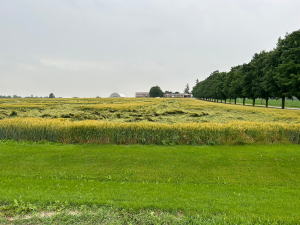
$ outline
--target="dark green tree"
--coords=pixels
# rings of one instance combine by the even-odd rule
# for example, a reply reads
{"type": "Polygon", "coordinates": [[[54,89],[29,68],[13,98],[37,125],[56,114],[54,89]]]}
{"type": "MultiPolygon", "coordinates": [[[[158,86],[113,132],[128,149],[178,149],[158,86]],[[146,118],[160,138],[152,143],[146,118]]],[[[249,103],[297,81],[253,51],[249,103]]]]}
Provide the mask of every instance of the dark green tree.
{"type": "Polygon", "coordinates": [[[203,86],[202,88],[203,84],[203,80],[202,82],[200,82],[194,86],[192,92],[191,92],[195,98],[199,98],[200,99],[204,98],[203,93],[203,86]]]}
{"type": "Polygon", "coordinates": [[[221,72],[216,75],[214,86],[216,94],[217,102],[219,101],[217,100],[221,100],[221,103],[223,99],[226,99],[226,94],[225,96],[223,89],[224,91],[224,80],[226,79],[227,73],[225,72],[221,72]]]}
{"type": "Polygon", "coordinates": [[[187,84],[185,90],[184,88],[184,93],[189,94],[190,94],[190,91],[189,84],[187,84]]]}
{"type": "Polygon", "coordinates": [[[55,98],[55,95],[52,93],[50,93],[49,98],[55,98]]]}
{"type": "Polygon", "coordinates": [[[300,30],[291,33],[287,33],[283,39],[279,38],[275,52],[279,62],[277,67],[275,76],[274,77],[278,87],[279,87],[279,91],[277,97],[282,98],[282,108],[286,107],[285,106],[285,98],[292,98],[292,96],[300,97],[300,30]]]}
{"type": "Polygon", "coordinates": [[[236,104],[236,98],[243,98],[243,104],[245,104],[245,98],[253,99],[253,107],[255,104],[255,98],[266,99],[266,107],[268,107],[268,100],[274,98],[282,98],[282,108],[285,108],[285,99],[288,98],[296,97],[300,100],[300,29],[291,33],[287,33],[284,38],[279,38],[276,48],[269,52],[263,51],[254,55],[251,61],[240,66],[232,67],[229,73],[215,71],[212,73],[204,80],[198,83],[198,78],[196,84],[193,88],[192,93],[194,97],[207,100],[224,99],[226,104],[226,99],[235,99],[236,104]]]}
{"type": "Polygon", "coordinates": [[[253,89],[253,88],[256,84],[257,83],[256,78],[254,75],[254,73],[255,69],[254,66],[251,62],[247,64],[243,64],[243,65],[241,68],[241,73],[243,77],[243,84],[242,95],[248,98],[253,100],[252,105],[255,106],[255,100],[257,97],[256,93],[253,89]]]}
{"type": "Polygon", "coordinates": [[[253,64],[256,69],[254,72],[257,79],[256,81],[257,83],[253,89],[256,93],[257,96],[263,100],[264,98],[266,101],[266,107],[268,107],[268,100],[274,97],[277,89],[277,84],[275,83],[274,76],[274,70],[277,64],[275,59],[272,54],[272,52],[267,52],[263,51],[258,54],[256,54],[256,58],[253,60],[253,64]]]}
{"type": "Polygon", "coordinates": [[[159,86],[155,86],[151,87],[151,88],[149,92],[150,97],[161,97],[163,96],[163,92],[159,86]]]}
{"type": "Polygon", "coordinates": [[[244,79],[243,78],[241,71],[242,66],[241,65],[233,67],[232,67],[230,72],[229,74],[231,82],[229,85],[229,97],[235,99],[235,105],[236,103],[236,99],[239,98],[243,98],[243,105],[245,105],[245,97],[242,92],[244,79]]]}
{"type": "Polygon", "coordinates": [[[224,82],[223,86],[223,90],[225,103],[226,103],[226,99],[235,99],[235,105],[236,103],[236,98],[241,97],[242,88],[241,81],[239,78],[240,76],[239,71],[241,66],[235,66],[237,67],[232,67],[230,71],[228,72],[224,78],[223,82],[224,82]]]}

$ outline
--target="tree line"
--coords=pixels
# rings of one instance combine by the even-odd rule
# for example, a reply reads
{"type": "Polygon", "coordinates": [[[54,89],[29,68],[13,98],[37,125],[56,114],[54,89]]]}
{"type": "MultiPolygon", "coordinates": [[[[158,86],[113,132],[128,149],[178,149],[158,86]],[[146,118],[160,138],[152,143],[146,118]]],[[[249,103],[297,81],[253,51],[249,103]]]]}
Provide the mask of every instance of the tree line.
{"type": "MultiPolygon", "coordinates": [[[[167,91],[163,92],[161,88],[157,85],[152,87],[151,87],[149,91],[150,98],[151,97],[163,97],[163,96],[164,92],[165,94],[171,93],[170,94],[174,92],[170,91],[167,91]]],[[[187,84],[185,88],[183,93],[188,94],[190,94],[189,89],[190,91],[189,84],[187,84]]],[[[175,93],[179,93],[178,94],[180,93],[176,91],[175,93]]]]}
{"type": "Polygon", "coordinates": [[[300,99],[300,29],[291,33],[287,33],[284,38],[279,38],[276,47],[269,52],[263,51],[254,54],[251,61],[242,65],[235,66],[228,72],[219,72],[218,70],[211,73],[209,77],[199,83],[198,79],[192,91],[193,96],[200,99],[215,101],[226,101],[226,99],[233,99],[236,105],[236,98],[243,98],[243,105],[245,105],[245,99],[252,99],[253,101],[252,105],[255,106],[255,99],[260,98],[266,100],[266,107],[268,107],[268,99],[282,99],[282,108],[285,108],[285,99],[288,98],[292,99],[293,96],[300,99]]]}
{"type": "MultiPolygon", "coordinates": [[[[36,96],[34,97],[33,95],[25,97],[24,98],[55,98],[55,95],[52,93],[50,93],[49,96],[42,97],[41,95],[40,97],[36,96]]],[[[0,98],[22,98],[21,96],[16,95],[10,96],[11,95],[4,96],[6,95],[0,95],[0,98]]]]}

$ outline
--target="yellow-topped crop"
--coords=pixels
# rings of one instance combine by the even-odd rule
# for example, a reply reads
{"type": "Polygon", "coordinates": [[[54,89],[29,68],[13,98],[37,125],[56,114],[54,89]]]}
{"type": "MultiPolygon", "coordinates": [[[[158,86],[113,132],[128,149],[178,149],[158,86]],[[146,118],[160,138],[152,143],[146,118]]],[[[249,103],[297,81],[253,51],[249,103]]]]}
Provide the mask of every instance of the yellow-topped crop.
{"type": "Polygon", "coordinates": [[[93,120],[77,121],[70,121],[62,119],[15,118],[15,119],[0,120],[0,139],[28,140],[35,141],[39,141],[43,140],[55,142],[76,143],[103,143],[126,144],[223,144],[280,143],[300,143],[300,125],[298,124],[251,122],[233,122],[224,124],[218,123],[195,123],[181,124],[141,123],[127,123],[101,122],[93,120]]]}

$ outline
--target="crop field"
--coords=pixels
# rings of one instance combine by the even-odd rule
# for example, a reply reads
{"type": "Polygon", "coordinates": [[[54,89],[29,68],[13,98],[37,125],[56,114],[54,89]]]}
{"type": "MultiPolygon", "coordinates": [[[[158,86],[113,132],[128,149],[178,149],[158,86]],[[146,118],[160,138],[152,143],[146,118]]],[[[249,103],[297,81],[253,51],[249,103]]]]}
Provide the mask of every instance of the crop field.
{"type": "Polygon", "coordinates": [[[42,143],[28,142],[0,141],[0,223],[9,224],[61,224],[65,223],[96,224],[225,224],[300,224],[300,178],[300,154],[298,145],[288,145],[204,146],[112,145],[42,143]]]}
{"type": "Polygon", "coordinates": [[[209,102],[192,99],[152,99],[148,98],[140,99],[108,99],[1,99],[0,110],[0,139],[5,139],[60,142],[69,143],[94,143],[135,144],[246,144],[261,143],[300,143],[300,111],[246,106],[209,102]]]}
{"type": "Polygon", "coordinates": [[[192,99],[164,99],[142,98],[132,98],[116,99],[108,98],[78,99],[0,99],[0,119],[17,118],[61,118],[71,121],[96,120],[106,122],[140,122],[147,122],[171,124],[178,123],[203,123],[207,122],[222,123],[241,121],[260,122],[271,122],[300,123],[300,112],[266,108],[256,108],[237,105],[220,104],[192,99]]]}
{"type": "Polygon", "coordinates": [[[190,99],[127,98],[123,99],[75,99],[0,99],[0,224],[188,224],[300,224],[299,154],[300,132],[300,111],[226,104],[190,99]]]}

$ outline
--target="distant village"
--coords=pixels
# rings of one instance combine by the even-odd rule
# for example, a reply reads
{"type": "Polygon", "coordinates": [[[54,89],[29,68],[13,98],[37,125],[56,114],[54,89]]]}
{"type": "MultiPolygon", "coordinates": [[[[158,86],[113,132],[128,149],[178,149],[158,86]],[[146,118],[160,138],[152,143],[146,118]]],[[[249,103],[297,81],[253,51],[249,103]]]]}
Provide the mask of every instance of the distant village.
{"type": "MultiPolygon", "coordinates": [[[[163,98],[190,98],[193,96],[192,95],[189,91],[189,85],[187,84],[185,89],[184,92],[185,93],[167,91],[163,92],[159,86],[152,86],[149,92],[136,92],[135,94],[135,98],[146,98],[150,97],[163,98]]],[[[39,96],[41,97],[31,95],[23,98],[63,98],[61,97],[55,97],[54,93],[50,93],[49,96],[43,96],[45,97],[39,96]]],[[[124,94],[115,92],[108,97],[113,98],[124,98],[128,97],[124,94]]],[[[10,95],[4,96],[6,95],[0,95],[0,98],[22,98],[21,96],[15,95],[10,95]]],[[[98,98],[100,98],[100,96],[95,97],[98,98]]],[[[78,97],[74,97],[72,98],[76,98],[78,97]]]]}
{"type": "MultiPolygon", "coordinates": [[[[192,96],[192,94],[183,93],[175,92],[170,92],[166,93],[163,93],[163,98],[191,98],[192,96]]],[[[136,92],[135,94],[135,98],[145,98],[150,97],[149,92],[136,92]]],[[[126,98],[127,96],[121,93],[118,93],[114,92],[108,97],[113,98],[126,98]]],[[[34,96],[33,95],[24,97],[25,98],[61,98],[63,97],[47,96],[34,96]]],[[[6,95],[0,95],[0,98],[23,98],[23,97],[16,95],[10,95],[4,96],[6,95]]],[[[98,95],[97,98],[100,98],[98,95]]],[[[74,97],[72,98],[76,98],[78,97],[74,97]]]]}
{"type": "MultiPolygon", "coordinates": [[[[166,98],[191,98],[193,94],[187,93],[174,92],[164,91],[166,92],[162,93],[161,97],[166,98]]],[[[135,94],[135,98],[146,98],[150,97],[150,93],[148,92],[136,92],[135,94]]],[[[23,97],[25,98],[63,98],[61,97],[54,97],[56,96],[52,93],[50,93],[49,96],[43,96],[45,97],[39,96],[32,96],[34,95],[23,97]]],[[[124,94],[115,92],[108,97],[113,98],[124,98],[128,97],[124,94]]],[[[4,96],[6,95],[0,95],[0,98],[24,98],[22,97],[17,95],[10,95],[4,96]]],[[[98,95],[96,98],[100,98],[98,95]]],[[[72,98],[76,98],[78,97],[74,97],[72,98]]]]}
{"type": "MultiPolygon", "coordinates": [[[[191,98],[192,96],[192,95],[187,93],[171,92],[166,92],[168,93],[163,93],[163,96],[161,97],[168,98],[191,98]]],[[[136,92],[135,95],[136,98],[145,98],[150,97],[150,96],[149,92],[136,92]]],[[[109,96],[112,98],[126,98],[126,96],[124,94],[120,93],[113,93],[109,96]]]]}
{"type": "MultiPolygon", "coordinates": [[[[61,97],[57,97],[53,96],[55,97],[50,97],[50,96],[52,93],[48,96],[43,96],[45,97],[41,96],[32,96],[34,95],[23,97],[26,98],[63,98],[61,97]]],[[[4,95],[0,95],[0,98],[23,98],[22,96],[14,95],[10,96],[12,95],[6,95],[8,96],[4,95]]]]}

